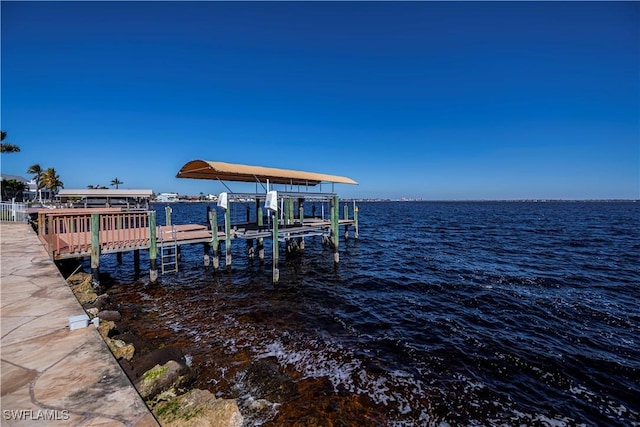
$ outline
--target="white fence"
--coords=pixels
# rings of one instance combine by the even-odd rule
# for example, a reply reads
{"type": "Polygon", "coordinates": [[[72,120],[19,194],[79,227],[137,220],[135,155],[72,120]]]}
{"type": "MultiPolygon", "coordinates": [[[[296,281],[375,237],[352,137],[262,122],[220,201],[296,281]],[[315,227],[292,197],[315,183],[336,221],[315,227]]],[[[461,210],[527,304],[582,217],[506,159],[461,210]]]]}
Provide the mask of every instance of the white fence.
{"type": "Polygon", "coordinates": [[[0,221],[19,222],[27,222],[29,218],[27,211],[27,207],[26,203],[4,202],[0,204],[0,221]]]}

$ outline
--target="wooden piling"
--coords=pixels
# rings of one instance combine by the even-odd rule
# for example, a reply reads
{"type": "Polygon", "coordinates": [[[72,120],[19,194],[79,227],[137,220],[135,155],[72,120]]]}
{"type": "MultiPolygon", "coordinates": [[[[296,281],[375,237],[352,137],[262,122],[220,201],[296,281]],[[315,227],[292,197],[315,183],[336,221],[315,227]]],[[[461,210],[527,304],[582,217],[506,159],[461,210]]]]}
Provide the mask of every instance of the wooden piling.
{"type": "Polygon", "coordinates": [[[219,267],[219,241],[218,234],[217,217],[217,213],[215,209],[211,210],[210,221],[212,233],[212,239],[211,243],[213,255],[213,265],[214,271],[218,271],[219,267]]]}
{"type": "Polygon", "coordinates": [[[255,254],[254,245],[254,239],[247,239],[247,253],[249,261],[253,261],[254,259],[254,252],[255,254]]]}
{"type": "MultiPolygon", "coordinates": [[[[344,220],[348,220],[349,218],[349,211],[347,203],[345,203],[344,206],[344,220]]],[[[344,235],[345,241],[348,241],[349,237],[349,233],[348,229],[349,225],[347,224],[346,223],[344,229],[345,227],[344,235]]]]}
{"type": "MultiPolygon", "coordinates": [[[[299,198],[298,200],[298,204],[299,216],[300,226],[304,226],[304,198],[299,198]]],[[[300,251],[304,251],[305,247],[305,241],[304,237],[300,237],[298,240],[298,247],[300,251]]]]}
{"type": "Polygon", "coordinates": [[[331,198],[330,207],[330,217],[332,237],[333,255],[334,263],[337,264],[339,263],[339,198],[336,194],[331,198]]]}
{"type": "Polygon", "coordinates": [[[273,215],[273,251],[272,280],[275,285],[279,282],[279,271],[278,267],[279,255],[279,243],[278,239],[279,229],[278,231],[279,226],[278,222],[277,213],[273,215]]]}
{"type": "Polygon", "coordinates": [[[156,283],[158,278],[157,261],[157,250],[156,227],[156,218],[155,211],[151,211],[148,213],[149,217],[149,234],[150,238],[149,245],[150,272],[150,283],[156,283]]]}
{"type": "Polygon", "coordinates": [[[284,221],[283,225],[286,226],[290,224],[290,205],[291,199],[287,198],[284,198],[284,204],[283,209],[284,217],[284,221]]]}
{"type": "MultiPolygon", "coordinates": [[[[210,254],[209,256],[211,244],[209,243],[204,243],[203,246],[203,262],[204,266],[208,268],[210,264],[210,254]]],[[[206,220],[208,228],[211,230],[211,210],[209,205],[207,205],[206,210],[206,220]]],[[[213,232],[212,230],[212,234],[213,236],[213,232]]]]}
{"type": "Polygon", "coordinates": [[[170,228],[172,224],[171,219],[172,208],[170,206],[166,206],[165,209],[166,226],[170,228]]]}
{"type": "MultiPolygon", "coordinates": [[[[257,239],[257,243],[258,257],[261,264],[264,263],[264,245],[263,238],[261,237],[257,239]]],[[[260,229],[264,224],[263,223],[263,213],[262,208],[258,208],[257,224],[260,229]]]]}
{"type": "Polygon", "coordinates": [[[140,278],[140,250],[136,248],[133,252],[134,273],[134,279],[137,280],[140,278]]]}
{"type": "Polygon", "coordinates": [[[92,286],[97,289],[100,283],[99,280],[99,268],[100,246],[100,241],[99,237],[100,231],[100,214],[91,214],[91,266],[92,282],[92,286]]]}
{"type": "Polygon", "coordinates": [[[231,230],[230,209],[229,205],[225,210],[225,250],[226,254],[225,263],[226,270],[230,270],[232,264],[231,247],[231,230]]]}
{"type": "Polygon", "coordinates": [[[208,243],[204,243],[203,246],[203,263],[205,267],[209,267],[210,263],[209,250],[209,245],[208,243]]]}
{"type": "Polygon", "coordinates": [[[359,207],[355,205],[355,200],[354,203],[354,239],[357,240],[359,239],[359,234],[358,217],[359,207]]]}
{"type": "Polygon", "coordinates": [[[295,222],[295,206],[294,199],[290,198],[292,199],[289,199],[289,220],[290,218],[289,225],[296,223],[295,222]]]}

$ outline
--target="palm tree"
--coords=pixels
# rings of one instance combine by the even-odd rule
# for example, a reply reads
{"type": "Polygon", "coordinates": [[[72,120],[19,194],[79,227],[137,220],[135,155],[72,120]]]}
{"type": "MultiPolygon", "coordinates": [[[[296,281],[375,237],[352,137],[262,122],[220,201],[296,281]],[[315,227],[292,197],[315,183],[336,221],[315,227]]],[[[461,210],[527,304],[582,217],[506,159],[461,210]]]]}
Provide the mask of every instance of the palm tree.
{"type": "Polygon", "coordinates": [[[2,142],[1,141],[4,141],[8,133],[4,131],[0,131],[0,150],[3,153],[20,152],[20,148],[16,145],[10,143],[6,143],[2,142]]]}
{"type": "Polygon", "coordinates": [[[118,181],[120,180],[116,177],[116,178],[112,180],[110,185],[115,186],[116,189],[118,189],[119,185],[124,183],[122,181],[118,181]]]}
{"type": "Polygon", "coordinates": [[[42,202],[41,189],[44,188],[43,177],[44,172],[39,164],[32,164],[27,171],[28,174],[34,174],[34,179],[36,183],[37,190],[39,201],[42,202]]]}
{"type": "Polygon", "coordinates": [[[10,200],[14,198],[18,201],[22,201],[22,196],[24,192],[27,188],[27,186],[24,182],[13,179],[3,179],[1,182],[1,191],[3,200],[10,200]]]}
{"type": "Polygon", "coordinates": [[[56,172],[54,168],[48,168],[44,173],[42,179],[43,184],[44,182],[44,187],[49,190],[51,199],[53,199],[53,194],[60,188],[64,188],[64,183],[60,179],[59,175],[56,172]]]}

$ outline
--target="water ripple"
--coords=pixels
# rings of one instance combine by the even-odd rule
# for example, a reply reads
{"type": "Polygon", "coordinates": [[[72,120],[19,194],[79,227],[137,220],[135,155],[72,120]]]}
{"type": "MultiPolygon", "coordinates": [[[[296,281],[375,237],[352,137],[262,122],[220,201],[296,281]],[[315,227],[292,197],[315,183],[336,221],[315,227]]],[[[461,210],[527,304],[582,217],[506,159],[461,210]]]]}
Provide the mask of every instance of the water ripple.
{"type": "MultiPolygon", "coordinates": [[[[640,342],[640,204],[632,203],[366,203],[360,205],[360,242],[341,245],[341,265],[335,270],[329,249],[321,246],[319,239],[309,239],[304,256],[294,261],[282,260],[280,285],[270,284],[270,267],[248,262],[242,254],[244,243],[234,244],[233,272],[215,274],[200,267],[202,248],[184,249],[180,273],[163,277],[160,285],[148,286],[145,277],[135,278],[130,264],[117,265],[112,257],[103,263],[118,282],[109,292],[137,332],[159,343],[181,346],[199,373],[198,386],[211,389],[216,395],[238,398],[251,424],[280,425],[286,421],[303,425],[318,419],[337,423],[383,425],[640,425],[640,342]],[[256,360],[272,360],[282,373],[295,381],[299,395],[293,402],[269,403],[243,387],[243,374],[256,360]]],[[[200,204],[174,205],[174,223],[201,220],[205,207],[200,204]]],[[[163,209],[158,209],[158,221],[162,223],[163,209]]]]}

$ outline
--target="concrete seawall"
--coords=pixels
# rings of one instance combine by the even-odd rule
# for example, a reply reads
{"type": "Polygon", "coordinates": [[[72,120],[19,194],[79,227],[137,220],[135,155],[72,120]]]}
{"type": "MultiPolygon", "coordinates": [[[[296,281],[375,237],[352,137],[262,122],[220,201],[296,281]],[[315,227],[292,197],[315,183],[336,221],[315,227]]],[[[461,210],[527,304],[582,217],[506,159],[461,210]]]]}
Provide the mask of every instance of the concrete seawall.
{"type": "Polygon", "coordinates": [[[74,330],[69,329],[68,317],[85,313],[54,264],[49,258],[33,230],[26,224],[0,223],[0,327],[1,331],[0,350],[1,365],[0,380],[0,422],[1,426],[54,425],[94,426],[98,425],[121,426],[158,426],[157,422],[93,326],[74,330]]]}

